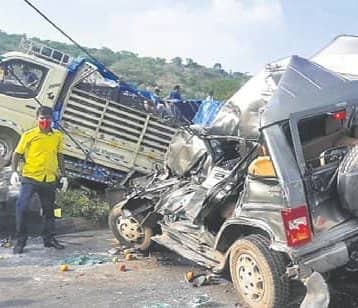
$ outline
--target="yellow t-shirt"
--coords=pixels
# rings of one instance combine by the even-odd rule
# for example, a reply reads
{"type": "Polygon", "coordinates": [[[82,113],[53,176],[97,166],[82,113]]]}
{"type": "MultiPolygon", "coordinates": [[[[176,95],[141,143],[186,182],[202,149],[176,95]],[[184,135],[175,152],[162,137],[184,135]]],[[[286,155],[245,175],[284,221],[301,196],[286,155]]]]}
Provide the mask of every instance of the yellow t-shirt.
{"type": "Polygon", "coordinates": [[[24,156],[25,163],[22,172],[22,176],[42,182],[54,182],[56,179],[58,168],[58,161],[57,154],[62,153],[63,151],[63,134],[59,131],[54,129],[50,132],[46,134],[42,133],[40,129],[36,127],[25,132],[21,137],[15,151],[17,153],[24,156]]]}

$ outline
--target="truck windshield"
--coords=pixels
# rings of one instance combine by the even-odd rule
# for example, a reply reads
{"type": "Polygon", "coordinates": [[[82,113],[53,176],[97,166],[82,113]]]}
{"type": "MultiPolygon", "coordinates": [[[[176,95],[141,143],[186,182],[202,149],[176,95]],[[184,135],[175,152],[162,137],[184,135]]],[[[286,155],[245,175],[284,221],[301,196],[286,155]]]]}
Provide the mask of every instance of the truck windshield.
{"type": "Polygon", "coordinates": [[[48,70],[45,68],[30,62],[25,61],[21,60],[10,60],[1,64],[0,69],[2,71],[0,81],[0,93],[10,96],[22,98],[31,98],[37,96],[40,90],[48,70]]]}

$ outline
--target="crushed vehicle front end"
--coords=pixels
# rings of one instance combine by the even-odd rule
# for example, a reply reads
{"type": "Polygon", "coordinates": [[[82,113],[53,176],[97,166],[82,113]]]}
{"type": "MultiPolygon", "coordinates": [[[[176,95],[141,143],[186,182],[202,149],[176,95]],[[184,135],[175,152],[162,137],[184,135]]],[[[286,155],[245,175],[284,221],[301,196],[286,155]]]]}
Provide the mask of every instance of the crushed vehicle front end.
{"type": "MultiPolygon", "coordinates": [[[[358,242],[358,224],[356,202],[358,198],[356,191],[358,162],[358,128],[357,124],[358,92],[357,81],[329,71],[310,61],[297,57],[292,57],[274,95],[260,113],[260,127],[258,135],[261,144],[267,147],[267,156],[254,159],[251,164],[262,164],[264,160],[271,161],[274,173],[266,166],[260,174],[254,174],[249,168],[244,187],[232,217],[226,220],[216,237],[215,248],[226,256],[223,266],[228,263],[232,266],[232,256],[236,254],[235,242],[240,241],[240,250],[245,249],[240,238],[249,239],[250,243],[257,246],[269,245],[271,256],[266,260],[273,260],[274,268],[279,268],[286,278],[298,279],[305,283],[312,277],[312,273],[326,273],[339,268],[354,271],[358,270],[357,254],[358,242]]],[[[237,288],[241,288],[244,295],[251,306],[255,307],[262,290],[252,293],[250,276],[246,276],[238,269],[236,275],[233,267],[231,273],[237,288]]],[[[235,258],[237,268],[244,268],[245,263],[240,263],[240,258],[235,258]]],[[[279,307],[279,301],[275,305],[267,307],[279,307]]],[[[321,284],[322,290],[326,288],[321,284]]]]}
{"type": "MultiPolygon", "coordinates": [[[[126,241],[141,249],[148,248],[152,239],[190,259],[217,272],[223,271],[228,264],[234,285],[241,300],[252,307],[286,307],[289,297],[289,279],[299,279],[309,288],[321,288],[325,304],[330,298],[324,281],[319,274],[343,267],[352,270],[358,269],[356,258],[358,247],[358,223],[354,200],[358,199],[351,187],[358,179],[350,176],[358,169],[358,147],[357,111],[358,105],[358,81],[351,80],[331,72],[305,59],[292,57],[278,84],[278,89],[261,111],[247,108],[249,114],[260,119],[258,127],[251,125],[246,131],[241,128],[245,123],[233,121],[231,116],[225,126],[230,128],[234,136],[215,136],[215,128],[203,136],[193,129],[179,131],[169,148],[166,161],[169,172],[143,181],[139,190],[132,193],[125,201],[114,208],[111,225],[115,235],[117,230],[126,236],[126,241]],[[248,136],[237,137],[236,131],[253,133],[257,127],[257,133],[254,137],[248,136]]],[[[221,120],[225,119],[225,109],[221,109],[221,120]]]]}

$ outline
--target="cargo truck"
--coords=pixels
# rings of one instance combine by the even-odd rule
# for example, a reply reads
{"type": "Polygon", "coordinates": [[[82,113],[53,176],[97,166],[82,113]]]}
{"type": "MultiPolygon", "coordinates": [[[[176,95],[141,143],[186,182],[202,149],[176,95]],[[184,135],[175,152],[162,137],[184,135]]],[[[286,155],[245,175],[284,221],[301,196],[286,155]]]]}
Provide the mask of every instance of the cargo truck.
{"type": "Polygon", "coordinates": [[[40,104],[52,107],[54,111],[55,126],[65,131],[65,155],[66,167],[70,176],[107,185],[116,183],[134,174],[147,174],[162,166],[167,148],[176,129],[172,121],[165,121],[156,115],[147,113],[142,107],[145,98],[139,91],[125,83],[99,63],[81,58],[74,59],[69,55],[36,42],[24,39],[21,43],[21,51],[10,52],[0,56],[0,158],[2,165],[9,164],[12,153],[21,134],[35,125],[35,113],[40,104]]]}

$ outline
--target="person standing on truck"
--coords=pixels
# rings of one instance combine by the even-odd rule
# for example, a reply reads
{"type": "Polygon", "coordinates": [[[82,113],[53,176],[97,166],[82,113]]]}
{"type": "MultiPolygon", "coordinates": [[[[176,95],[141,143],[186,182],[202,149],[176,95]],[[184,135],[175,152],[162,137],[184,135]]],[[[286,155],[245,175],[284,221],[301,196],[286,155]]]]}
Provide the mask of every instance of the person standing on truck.
{"type": "Polygon", "coordinates": [[[180,85],[175,85],[172,91],[169,92],[169,96],[168,96],[167,100],[172,101],[181,101],[182,99],[181,94],[181,90],[180,85]]]}
{"type": "Polygon", "coordinates": [[[62,177],[60,181],[62,184],[67,186],[67,179],[65,175],[65,168],[63,154],[63,134],[59,131],[52,128],[52,119],[53,109],[42,105],[37,111],[37,127],[24,132],[13,154],[12,161],[12,175],[10,181],[12,185],[20,184],[20,178],[17,171],[19,159],[22,157],[24,161],[22,172],[20,193],[16,205],[16,221],[17,241],[13,251],[15,255],[23,252],[27,239],[26,214],[26,209],[34,193],[37,193],[41,202],[42,210],[42,215],[44,216],[43,239],[45,247],[52,247],[63,250],[64,246],[58,242],[54,236],[55,226],[54,208],[56,184],[59,174],[62,177]]]}
{"type": "Polygon", "coordinates": [[[161,102],[160,93],[160,89],[157,85],[154,89],[154,93],[151,94],[151,99],[155,105],[157,107],[161,102]]]}
{"type": "Polygon", "coordinates": [[[182,99],[180,91],[181,90],[180,85],[175,85],[173,89],[173,90],[170,91],[168,96],[164,99],[165,111],[165,115],[168,117],[174,118],[178,120],[182,117],[180,110],[174,104],[182,102],[182,99]]]}

